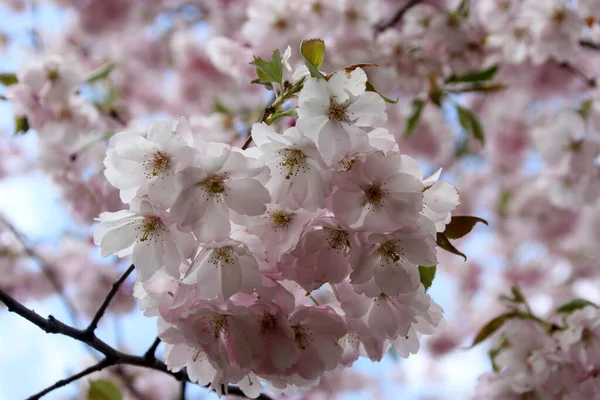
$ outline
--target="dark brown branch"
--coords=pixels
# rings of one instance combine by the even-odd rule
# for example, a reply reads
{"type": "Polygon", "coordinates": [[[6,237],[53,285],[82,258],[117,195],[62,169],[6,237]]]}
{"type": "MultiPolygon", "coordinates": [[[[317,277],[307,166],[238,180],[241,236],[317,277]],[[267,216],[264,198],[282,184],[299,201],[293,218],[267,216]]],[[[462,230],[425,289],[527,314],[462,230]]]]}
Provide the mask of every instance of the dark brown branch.
{"type": "Polygon", "coordinates": [[[155,355],[157,347],[158,347],[161,342],[161,340],[158,336],[154,341],[153,343],[144,355],[145,358],[149,360],[155,359],[155,355]]]}
{"type": "Polygon", "coordinates": [[[382,33],[382,32],[395,25],[400,21],[403,16],[409,9],[418,4],[422,0],[409,0],[404,6],[400,7],[391,19],[386,22],[382,21],[375,26],[375,30],[376,34],[382,33]]]}
{"type": "Polygon", "coordinates": [[[600,50],[600,44],[587,40],[580,40],[579,43],[582,47],[593,50],[600,50]]]}
{"type": "Polygon", "coordinates": [[[105,368],[114,364],[114,360],[112,360],[105,358],[93,366],[92,366],[68,378],[58,381],[53,385],[30,397],[26,400],[37,400],[54,390],[67,385],[79,379],[96,372],[100,371],[105,368]]]}
{"type": "MultiPolygon", "coordinates": [[[[260,120],[259,122],[265,122],[270,115],[272,115],[275,110],[274,109],[272,105],[270,105],[264,110],[260,120]]],[[[242,147],[242,151],[243,150],[247,149],[252,142],[252,139],[251,130],[250,130],[246,139],[242,147]]]]}
{"type": "MultiPolygon", "coordinates": [[[[166,364],[155,358],[149,359],[144,356],[137,356],[121,352],[115,349],[97,337],[93,331],[90,333],[87,329],[81,330],[65,324],[52,316],[45,318],[28,308],[0,289],[0,301],[4,303],[7,307],[9,312],[13,312],[34,324],[47,333],[54,334],[60,334],[69,337],[85,344],[104,355],[106,361],[102,368],[113,365],[128,365],[142,367],[151,369],[165,373],[180,381],[190,381],[189,377],[184,371],[174,372],[168,370],[166,364]]],[[[228,392],[233,395],[244,396],[243,392],[238,387],[232,386],[228,386],[228,392]]],[[[262,394],[257,399],[266,400],[272,400],[269,396],[262,394]]],[[[77,379],[72,377],[63,386],[77,379]]],[[[82,374],[89,370],[85,370],[76,376],[82,377],[82,374]]],[[[44,394],[54,389],[47,388],[44,394]]]]}
{"type": "Polygon", "coordinates": [[[184,381],[182,383],[181,381],[181,386],[179,399],[182,400],[186,400],[186,391],[187,383],[188,382],[184,381]]]}
{"type": "Polygon", "coordinates": [[[134,270],[134,266],[132,263],[128,268],[121,276],[116,282],[114,282],[110,291],[107,295],[102,304],[96,313],[94,317],[85,331],[89,334],[93,334],[100,320],[103,316],[110,303],[118,291],[121,285],[134,270]]]}

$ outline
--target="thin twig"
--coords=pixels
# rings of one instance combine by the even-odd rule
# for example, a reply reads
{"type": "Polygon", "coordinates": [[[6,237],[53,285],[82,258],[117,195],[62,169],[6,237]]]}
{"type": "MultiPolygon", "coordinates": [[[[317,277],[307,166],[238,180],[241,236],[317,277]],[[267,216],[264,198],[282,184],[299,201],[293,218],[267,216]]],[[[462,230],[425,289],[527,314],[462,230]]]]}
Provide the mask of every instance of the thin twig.
{"type": "Polygon", "coordinates": [[[566,62],[561,62],[559,66],[571,72],[579,77],[591,88],[595,88],[597,84],[595,79],[591,78],[590,78],[584,73],[580,70],[574,66],[566,62]]]}
{"type": "Polygon", "coordinates": [[[161,340],[158,336],[154,341],[153,343],[144,355],[145,358],[149,360],[151,360],[155,359],[155,355],[157,347],[158,347],[161,342],[161,340]]]}
{"type": "Polygon", "coordinates": [[[128,267],[128,268],[115,283],[114,282],[111,289],[86,330],[89,334],[93,334],[100,320],[103,316],[105,312],[113,298],[117,293],[119,289],[122,284],[133,271],[135,269],[133,264],[128,267]]]}
{"type": "Polygon", "coordinates": [[[24,249],[25,253],[30,257],[38,262],[42,271],[63,303],[68,313],[72,323],[77,324],[78,322],[78,314],[73,304],[66,294],[58,276],[56,274],[55,268],[50,264],[28,244],[23,234],[20,233],[13,224],[8,221],[4,216],[0,214],[0,222],[6,226],[11,232],[24,249]]]}
{"type": "Polygon", "coordinates": [[[92,366],[68,378],[58,381],[53,385],[30,397],[26,400],[37,400],[54,390],[67,385],[72,382],[91,374],[95,372],[101,371],[103,369],[114,364],[115,360],[112,360],[108,358],[104,358],[103,360],[92,366]]]}
{"type": "Polygon", "coordinates": [[[378,34],[397,24],[408,10],[422,1],[420,0],[409,0],[405,5],[399,8],[392,18],[385,22],[382,21],[375,26],[375,33],[378,34]]]}
{"type": "MultiPolygon", "coordinates": [[[[264,110],[260,120],[260,122],[265,122],[270,115],[272,115],[275,110],[272,104],[264,110]]],[[[242,150],[243,150],[247,149],[252,142],[252,138],[251,131],[249,131],[246,140],[242,146],[242,150]]]]}
{"type": "Polygon", "coordinates": [[[583,39],[579,41],[580,46],[593,50],[600,50],[600,44],[587,40],[583,40],[583,39]]]}
{"type": "Polygon", "coordinates": [[[179,399],[182,400],[186,400],[186,391],[187,383],[186,381],[182,381],[181,384],[180,394],[179,399]]]}

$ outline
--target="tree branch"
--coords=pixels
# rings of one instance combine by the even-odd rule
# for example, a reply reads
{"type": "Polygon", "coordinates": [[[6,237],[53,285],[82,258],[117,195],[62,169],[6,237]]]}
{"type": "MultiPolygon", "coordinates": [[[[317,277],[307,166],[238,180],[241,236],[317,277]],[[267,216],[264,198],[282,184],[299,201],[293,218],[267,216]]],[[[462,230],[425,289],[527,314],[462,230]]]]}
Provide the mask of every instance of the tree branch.
{"type": "Polygon", "coordinates": [[[67,385],[72,382],[91,374],[99,371],[105,368],[114,364],[114,360],[111,360],[105,357],[103,360],[92,366],[66,379],[60,380],[53,385],[30,397],[26,400],[37,400],[54,390],[67,385]]]}
{"type": "Polygon", "coordinates": [[[593,50],[600,50],[600,44],[598,44],[588,40],[583,40],[583,39],[579,41],[580,46],[593,50]]]}
{"type": "Polygon", "coordinates": [[[393,17],[386,22],[382,21],[375,26],[375,33],[378,34],[397,24],[408,10],[422,1],[420,0],[409,0],[405,5],[399,8],[393,17]]]}
{"type": "Polygon", "coordinates": [[[181,381],[181,386],[179,399],[182,400],[186,400],[186,391],[187,383],[188,382],[184,381],[182,383],[181,381]]]}
{"type": "Polygon", "coordinates": [[[144,355],[144,359],[145,358],[149,360],[155,359],[155,353],[158,346],[161,342],[161,340],[158,336],[154,341],[153,343],[144,355]]]}
{"type": "Polygon", "coordinates": [[[103,316],[110,303],[118,291],[122,284],[133,271],[135,269],[132,263],[128,268],[115,283],[113,283],[112,287],[86,330],[87,334],[93,334],[100,320],[103,316]]]}
{"type": "MultiPolygon", "coordinates": [[[[165,363],[155,358],[150,359],[145,356],[137,356],[121,352],[115,349],[97,337],[93,331],[90,333],[88,329],[82,330],[65,324],[52,316],[45,318],[23,305],[7,293],[0,289],[0,300],[6,305],[9,312],[12,312],[24,318],[34,324],[47,333],[64,335],[83,343],[103,354],[106,357],[92,369],[85,370],[78,374],[70,378],[66,379],[66,383],[59,385],[60,381],[56,384],[37,395],[33,397],[35,399],[57,388],[65,385],[88,374],[109,366],[116,365],[128,365],[142,367],[151,369],[165,373],[180,381],[192,382],[185,371],[173,372],[168,369],[165,363]],[[102,368],[98,368],[99,364],[102,368]]],[[[233,395],[244,396],[243,392],[237,386],[228,386],[228,392],[233,395]]],[[[262,394],[257,399],[266,400],[272,400],[269,396],[262,394]]]]}

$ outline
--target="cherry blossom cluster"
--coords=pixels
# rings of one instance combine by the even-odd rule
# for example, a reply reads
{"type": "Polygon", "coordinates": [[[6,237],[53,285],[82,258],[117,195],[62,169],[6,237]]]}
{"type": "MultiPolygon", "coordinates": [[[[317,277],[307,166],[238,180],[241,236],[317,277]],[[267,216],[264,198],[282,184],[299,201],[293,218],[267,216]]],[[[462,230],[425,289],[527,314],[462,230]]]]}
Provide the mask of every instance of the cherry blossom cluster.
{"type": "MultiPolygon", "coordinates": [[[[44,35],[44,47],[20,68],[15,80],[0,95],[11,101],[19,130],[39,134],[39,167],[53,178],[74,216],[88,225],[99,213],[127,208],[160,215],[162,221],[146,233],[149,239],[165,222],[173,242],[156,254],[132,249],[136,262],[146,257],[159,272],[137,284],[136,295],[152,305],[150,315],[163,315],[156,310],[164,283],[195,284],[204,270],[194,263],[203,248],[226,239],[245,244],[231,246],[236,255],[244,251],[255,260],[259,275],[230,277],[219,282],[242,281],[232,288],[217,284],[201,290],[239,305],[241,295],[274,282],[294,282],[297,286],[285,288],[295,299],[289,315],[300,305],[316,306],[306,291],[322,306],[330,305],[344,319],[347,333],[360,330],[343,308],[341,284],[364,300],[386,286],[381,269],[360,267],[381,248],[390,233],[412,224],[415,211],[408,208],[389,216],[389,203],[381,202],[384,214],[368,214],[357,195],[372,184],[369,164],[384,165],[416,178],[380,176],[386,187],[427,187],[436,181],[411,168],[411,156],[429,173],[442,167],[462,193],[456,215],[484,215],[491,223],[484,235],[454,243],[469,255],[468,261],[443,252],[437,253],[438,273],[447,282],[456,314],[446,315],[450,326],[424,345],[432,357],[429,371],[437,371],[439,357],[453,357],[465,338],[471,338],[493,310],[504,309],[494,298],[514,284],[556,306],[567,298],[586,296],[599,300],[597,260],[600,256],[598,221],[600,99],[596,81],[600,57],[600,10],[594,0],[434,0],[412,1],[173,0],[165,1],[114,0],[54,1],[58,8],[68,10],[69,18],[57,36],[44,35]],[[283,113],[255,125],[268,103],[261,86],[249,82],[255,79],[254,54],[267,59],[275,48],[295,47],[305,37],[322,37],[327,42],[327,57],[321,69],[333,71],[341,65],[360,65],[371,87],[399,103],[385,106],[373,91],[350,88],[340,93],[332,76],[326,81],[308,78],[306,69],[298,68],[300,53],[285,55],[284,80],[293,85],[306,79],[297,100],[277,109],[283,113]],[[226,171],[231,178],[209,182],[213,188],[203,212],[196,215],[186,212],[207,186],[195,185],[210,175],[200,159],[225,157],[232,149],[237,172],[226,171]],[[167,157],[150,158],[151,178],[141,178],[140,157],[160,142],[156,137],[174,130],[181,139],[158,146],[167,157]],[[186,115],[189,124],[172,122],[150,134],[148,115],[186,115]],[[126,136],[140,143],[137,164],[124,163],[126,136]],[[323,92],[353,101],[344,115],[323,92]],[[316,251],[318,239],[346,250],[340,253],[316,251]],[[256,146],[240,150],[249,131],[256,146]],[[338,259],[341,253],[348,264],[322,260],[338,259]],[[244,192],[244,202],[228,193],[244,192]],[[349,234],[345,237],[332,238],[339,229],[349,234]],[[481,299],[492,299],[487,307],[481,307],[481,299]],[[205,231],[206,221],[218,225],[205,231]]],[[[31,300],[52,292],[42,276],[5,263],[10,273],[1,278],[0,286],[31,300]]],[[[421,207],[416,199],[406,200],[434,223],[433,241],[448,219],[438,220],[448,207],[436,210],[428,196],[432,187],[424,192],[421,207]]],[[[251,365],[244,370],[256,372],[259,380],[270,380],[259,366],[251,365]]],[[[12,0],[2,4],[28,11],[26,1],[12,0]]],[[[64,282],[74,285],[78,280],[65,269],[64,282]]],[[[375,353],[360,339],[359,353],[375,353]]],[[[76,268],[63,257],[56,257],[57,264],[76,268]]],[[[13,253],[25,254],[15,245],[5,258],[10,261],[13,253]]],[[[2,153],[0,171],[11,170],[2,153]]],[[[385,349],[391,339],[372,341],[385,349]]],[[[410,272],[404,282],[415,282],[410,272]]]]}
{"type": "Polygon", "coordinates": [[[596,305],[582,299],[575,299],[558,308],[550,321],[544,321],[530,314],[507,313],[495,320],[505,322],[498,334],[497,342],[490,352],[494,371],[483,375],[479,379],[474,398],[497,399],[512,399],[527,397],[557,399],[575,399],[594,398],[600,386],[600,330],[599,321],[600,313],[596,305]]]}
{"type": "Polygon", "coordinates": [[[254,124],[250,135],[256,146],[244,149],[217,142],[196,141],[185,119],[153,122],[147,129],[122,131],[111,138],[105,161],[105,175],[130,209],[99,215],[101,223],[93,235],[103,254],[131,255],[137,271],[136,293],[147,315],[159,315],[159,337],[168,344],[165,363],[175,371],[185,367],[190,378],[219,392],[222,384],[238,384],[252,398],[262,391],[261,381],[283,392],[315,386],[324,373],[352,364],[360,355],[379,361],[391,345],[403,357],[418,351],[420,334],[430,334],[443,325],[442,310],[425,292],[418,266],[436,266],[436,234],[444,231],[458,202],[458,190],[439,178],[441,170],[427,178],[414,158],[400,154],[393,138],[381,125],[386,121],[386,104],[377,92],[367,91],[367,75],[359,67],[343,69],[326,77],[306,77],[297,96],[297,119],[292,127],[280,131],[264,122],[254,124]]]}

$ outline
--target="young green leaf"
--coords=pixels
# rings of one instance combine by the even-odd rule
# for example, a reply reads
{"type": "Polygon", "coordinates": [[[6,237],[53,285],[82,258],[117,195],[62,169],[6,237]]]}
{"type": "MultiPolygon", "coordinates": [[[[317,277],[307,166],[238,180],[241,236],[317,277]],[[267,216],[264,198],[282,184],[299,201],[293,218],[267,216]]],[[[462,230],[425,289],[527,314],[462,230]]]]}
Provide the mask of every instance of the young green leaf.
{"type": "Polygon", "coordinates": [[[375,89],[375,88],[368,80],[366,83],[366,91],[374,92],[378,94],[386,103],[394,104],[398,103],[398,100],[394,100],[389,98],[385,96],[375,89]]]}
{"type": "Polygon", "coordinates": [[[18,116],[14,118],[15,128],[14,134],[16,135],[23,134],[27,133],[30,128],[27,117],[23,116],[18,116]]]}
{"type": "Polygon", "coordinates": [[[488,81],[492,80],[496,74],[499,68],[497,64],[495,64],[490,67],[482,70],[475,70],[463,75],[452,75],[445,80],[445,83],[474,82],[488,81]]]}
{"type": "Polygon", "coordinates": [[[413,99],[411,106],[411,112],[407,122],[404,134],[404,137],[408,137],[412,134],[418,123],[425,105],[425,101],[418,99],[413,99]]]}
{"type": "Polygon", "coordinates": [[[485,219],[473,216],[452,216],[451,220],[446,226],[444,233],[448,239],[456,239],[461,238],[468,234],[474,227],[477,222],[480,222],[488,226],[488,223],[485,219]]]}
{"type": "Polygon", "coordinates": [[[273,115],[269,116],[265,122],[269,125],[281,118],[286,117],[296,117],[297,113],[295,108],[291,108],[291,109],[279,111],[275,112],[273,115]]]}
{"type": "Polygon", "coordinates": [[[323,78],[323,74],[319,71],[324,61],[325,55],[325,45],[323,39],[308,39],[301,41],[300,52],[305,61],[305,63],[312,77],[319,78],[323,78]]]}
{"type": "Polygon", "coordinates": [[[463,257],[465,261],[467,260],[467,256],[463,253],[458,250],[449,240],[447,236],[443,233],[437,233],[437,238],[436,242],[439,247],[453,254],[458,255],[463,257]]]}
{"type": "Polygon", "coordinates": [[[435,278],[436,274],[436,266],[419,266],[418,268],[420,276],[420,281],[423,285],[426,292],[429,288],[430,288],[435,278]]]}
{"type": "Polygon", "coordinates": [[[122,400],[123,397],[119,389],[112,383],[108,381],[102,380],[96,380],[90,382],[90,387],[87,394],[87,400],[122,400]]]}
{"type": "Polygon", "coordinates": [[[283,76],[283,66],[281,56],[279,50],[277,49],[273,52],[271,61],[266,61],[259,57],[255,57],[251,64],[255,66],[258,79],[254,80],[252,83],[262,84],[272,89],[272,83],[282,84],[283,76]]]}
{"type": "Polygon", "coordinates": [[[90,75],[86,78],[85,83],[92,83],[100,81],[107,79],[110,74],[115,68],[115,64],[111,63],[107,63],[99,67],[95,70],[90,73],[90,75]]]}
{"type": "Polygon", "coordinates": [[[4,85],[5,86],[9,86],[18,83],[18,79],[15,73],[0,73],[0,84],[4,85]]]}
{"type": "Polygon", "coordinates": [[[574,311],[580,309],[584,308],[588,306],[592,306],[598,308],[598,306],[592,302],[581,298],[577,298],[564,303],[557,307],[555,311],[558,313],[569,313],[574,311]]]}
{"type": "Polygon", "coordinates": [[[471,346],[473,347],[486,339],[502,327],[503,324],[508,320],[514,318],[522,318],[522,314],[516,311],[503,314],[493,319],[483,326],[477,334],[471,346]]]}
{"type": "Polygon", "coordinates": [[[480,122],[473,112],[465,108],[458,106],[456,106],[460,124],[466,131],[474,137],[479,140],[483,143],[485,143],[485,136],[480,122]]]}

